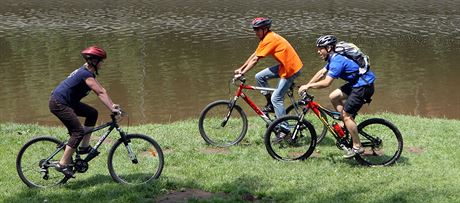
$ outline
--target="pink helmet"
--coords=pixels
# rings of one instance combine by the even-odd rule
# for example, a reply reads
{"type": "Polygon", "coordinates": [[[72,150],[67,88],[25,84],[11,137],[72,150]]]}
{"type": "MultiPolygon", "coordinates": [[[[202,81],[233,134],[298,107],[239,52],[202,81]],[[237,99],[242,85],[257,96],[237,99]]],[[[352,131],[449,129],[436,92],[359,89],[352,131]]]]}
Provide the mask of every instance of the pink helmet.
{"type": "Polygon", "coordinates": [[[105,59],[107,56],[106,52],[103,49],[96,46],[91,46],[85,49],[81,52],[82,56],[86,59],[95,58],[101,59],[105,59]]]}

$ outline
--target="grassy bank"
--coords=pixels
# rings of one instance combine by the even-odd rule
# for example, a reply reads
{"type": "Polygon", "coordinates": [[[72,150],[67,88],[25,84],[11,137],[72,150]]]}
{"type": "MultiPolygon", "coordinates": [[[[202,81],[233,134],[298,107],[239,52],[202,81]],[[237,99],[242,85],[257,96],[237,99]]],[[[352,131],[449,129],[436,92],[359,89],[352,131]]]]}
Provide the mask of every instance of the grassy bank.
{"type": "MultiPolygon", "coordinates": [[[[220,201],[227,202],[242,201],[254,199],[263,202],[460,202],[460,149],[458,141],[460,134],[460,120],[431,119],[390,114],[371,115],[386,118],[398,126],[404,137],[404,150],[398,163],[392,167],[372,168],[360,166],[353,160],[345,160],[341,158],[342,152],[335,147],[331,138],[326,135],[326,140],[317,147],[318,157],[313,157],[303,162],[281,162],[273,160],[266,151],[262,137],[266,126],[257,118],[251,118],[248,133],[241,145],[223,149],[212,148],[206,145],[200,136],[197,127],[197,119],[167,124],[153,124],[128,127],[124,126],[126,131],[150,135],[161,145],[165,154],[165,167],[161,176],[156,182],[145,186],[127,186],[114,183],[107,171],[106,158],[108,148],[101,148],[101,155],[91,162],[87,173],[77,174],[77,178],[69,181],[66,185],[49,189],[29,189],[20,181],[15,168],[15,159],[20,148],[27,140],[37,135],[55,135],[62,139],[67,138],[66,131],[63,127],[49,127],[29,124],[25,125],[8,123],[0,124],[0,154],[2,158],[0,162],[0,201],[5,202],[110,202],[151,202],[168,193],[190,189],[198,189],[202,191],[210,192],[214,195],[200,201],[220,201]]],[[[359,119],[370,117],[364,114],[359,119]]]]}

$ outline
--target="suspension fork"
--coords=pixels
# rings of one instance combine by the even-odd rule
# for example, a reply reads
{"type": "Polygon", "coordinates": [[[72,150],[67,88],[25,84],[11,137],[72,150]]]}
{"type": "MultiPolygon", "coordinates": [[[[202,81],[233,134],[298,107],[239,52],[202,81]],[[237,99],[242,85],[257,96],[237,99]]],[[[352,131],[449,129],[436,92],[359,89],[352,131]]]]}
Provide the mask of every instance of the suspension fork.
{"type": "Polygon", "coordinates": [[[291,137],[291,140],[294,140],[297,136],[297,135],[300,130],[301,124],[305,116],[309,109],[310,108],[305,108],[301,111],[303,112],[299,114],[297,110],[297,109],[296,105],[295,108],[297,114],[299,118],[298,122],[297,123],[294,128],[294,130],[291,137]]]}
{"type": "Polygon", "coordinates": [[[125,146],[127,150],[129,158],[131,159],[132,163],[137,164],[138,162],[138,160],[135,153],[134,153],[130,144],[131,142],[127,137],[126,133],[118,126],[117,125],[116,129],[119,133],[121,138],[120,138],[121,140],[125,146]]]}

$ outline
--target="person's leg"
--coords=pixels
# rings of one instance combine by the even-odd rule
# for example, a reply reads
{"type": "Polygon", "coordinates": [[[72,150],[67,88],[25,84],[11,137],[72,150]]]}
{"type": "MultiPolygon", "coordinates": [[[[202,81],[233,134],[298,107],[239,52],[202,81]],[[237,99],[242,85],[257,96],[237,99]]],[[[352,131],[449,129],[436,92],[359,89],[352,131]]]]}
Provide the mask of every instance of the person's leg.
{"type": "MultiPolygon", "coordinates": [[[[270,67],[263,70],[259,72],[255,75],[256,80],[258,85],[262,87],[269,87],[268,82],[269,79],[275,78],[279,78],[278,73],[279,65],[275,65],[275,66],[270,67]]],[[[261,91],[261,92],[265,97],[267,102],[265,110],[270,111],[270,112],[273,111],[273,105],[271,101],[272,94],[269,92],[265,91],[261,91]]]]}
{"type": "Polygon", "coordinates": [[[357,149],[361,148],[361,144],[360,139],[358,134],[357,125],[353,117],[354,114],[351,114],[345,111],[343,111],[343,120],[345,125],[351,136],[353,144],[353,148],[357,149]]]}
{"type": "Polygon", "coordinates": [[[364,152],[360,140],[357,128],[357,125],[354,119],[354,116],[360,109],[372,96],[374,91],[373,87],[365,86],[366,87],[354,88],[352,91],[344,106],[343,114],[343,118],[345,125],[351,136],[354,149],[352,154],[356,153],[360,153],[364,152]]]}
{"type": "Polygon", "coordinates": [[[65,125],[68,130],[71,137],[65,147],[64,153],[57,166],[57,169],[63,173],[67,176],[73,176],[73,172],[68,166],[71,162],[71,158],[81,140],[83,136],[83,129],[77,116],[74,112],[73,109],[65,105],[61,104],[55,100],[51,99],[49,105],[50,110],[55,116],[59,118],[61,122],[65,125]]]}
{"type": "MultiPolygon", "coordinates": [[[[258,85],[262,87],[268,87],[268,80],[271,79],[275,78],[279,78],[278,73],[279,68],[279,64],[273,66],[272,67],[266,68],[256,74],[255,77],[258,85]]],[[[266,94],[267,93],[266,91],[262,91],[262,94],[266,94]]]]}
{"type": "MultiPolygon", "coordinates": [[[[273,104],[275,112],[276,117],[279,118],[287,114],[286,113],[284,106],[284,96],[294,81],[300,74],[301,72],[299,71],[294,75],[289,78],[282,78],[279,80],[277,88],[273,93],[271,100],[273,104]]],[[[279,126],[281,130],[280,132],[284,134],[284,135],[278,135],[278,139],[283,139],[285,135],[286,135],[290,133],[289,125],[287,122],[283,122],[279,126]]]]}
{"type": "Polygon", "coordinates": [[[300,75],[300,70],[299,72],[289,78],[281,78],[278,83],[278,85],[271,98],[271,103],[272,101],[275,110],[275,114],[277,118],[279,118],[285,115],[286,113],[284,106],[284,97],[286,93],[296,78],[300,75]]]}
{"type": "Polygon", "coordinates": [[[339,112],[343,113],[343,108],[346,101],[352,90],[351,85],[347,84],[344,85],[330,93],[329,98],[332,104],[338,113],[339,112]]]}
{"type": "MultiPolygon", "coordinates": [[[[80,103],[74,107],[76,114],[81,117],[85,117],[85,121],[83,129],[85,133],[93,129],[97,121],[98,115],[98,111],[94,108],[88,105],[83,103],[80,103]]],[[[81,142],[80,147],[80,148],[85,149],[84,151],[87,152],[87,149],[89,146],[90,139],[91,137],[91,133],[89,133],[84,136],[81,142]]]]}

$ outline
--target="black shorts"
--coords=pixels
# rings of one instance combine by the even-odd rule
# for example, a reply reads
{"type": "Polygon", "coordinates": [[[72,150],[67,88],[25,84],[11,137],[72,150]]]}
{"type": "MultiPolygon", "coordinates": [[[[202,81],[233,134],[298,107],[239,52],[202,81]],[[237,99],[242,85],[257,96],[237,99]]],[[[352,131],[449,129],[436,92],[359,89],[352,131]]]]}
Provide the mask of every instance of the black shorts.
{"type": "Polygon", "coordinates": [[[365,103],[370,103],[371,101],[371,97],[373,96],[374,92],[374,85],[372,84],[356,88],[353,88],[351,84],[349,83],[346,84],[340,87],[340,90],[347,95],[348,95],[348,97],[344,105],[344,111],[352,115],[356,115],[356,114],[361,108],[365,103]]]}

